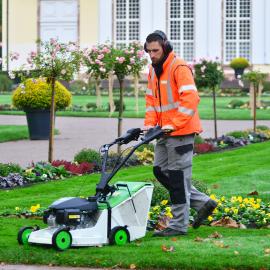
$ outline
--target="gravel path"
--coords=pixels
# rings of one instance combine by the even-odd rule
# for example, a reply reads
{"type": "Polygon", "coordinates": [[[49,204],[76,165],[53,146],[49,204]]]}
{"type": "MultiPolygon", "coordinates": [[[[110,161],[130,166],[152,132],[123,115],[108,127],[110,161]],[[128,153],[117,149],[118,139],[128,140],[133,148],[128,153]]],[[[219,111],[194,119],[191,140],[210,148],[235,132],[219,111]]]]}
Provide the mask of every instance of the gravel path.
{"type": "MultiPolygon", "coordinates": [[[[56,117],[56,128],[60,131],[59,135],[55,136],[55,142],[54,159],[64,159],[69,161],[73,160],[75,154],[83,148],[90,148],[98,150],[101,145],[113,141],[117,136],[117,119],[113,118],[94,118],[56,117]]],[[[36,140],[34,141],[26,140],[12,142],[0,143],[0,163],[6,163],[10,162],[17,163],[24,167],[28,166],[33,161],[46,161],[48,156],[48,140],[36,140]]],[[[237,130],[244,130],[253,126],[252,121],[233,121],[223,120],[218,122],[218,134],[219,136],[227,132],[237,130]]],[[[18,116],[0,115],[0,125],[26,125],[26,116],[18,116]]],[[[123,132],[134,127],[143,127],[143,119],[133,119],[127,118],[123,120],[123,132]]],[[[214,136],[212,120],[203,120],[202,123],[204,131],[201,135],[205,138],[212,137],[214,136]]],[[[257,125],[261,124],[270,126],[270,120],[265,121],[258,121],[257,125]]]]}

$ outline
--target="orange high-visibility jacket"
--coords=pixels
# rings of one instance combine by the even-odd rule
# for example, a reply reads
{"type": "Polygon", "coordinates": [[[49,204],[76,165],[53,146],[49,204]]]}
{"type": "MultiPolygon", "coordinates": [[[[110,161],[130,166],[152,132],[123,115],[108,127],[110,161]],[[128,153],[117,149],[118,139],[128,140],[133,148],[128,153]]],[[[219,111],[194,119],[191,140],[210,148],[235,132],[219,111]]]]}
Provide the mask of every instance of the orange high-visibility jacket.
{"type": "Polygon", "coordinates": [[[163,64],[163,72],[158,81],[153,67],[151,65],[148,77],[148,88],[146,91],[146,111],[144,125],[149,127],[159,125],[164,128],[169,128],[171,127],[175,130],[169,135],[173,136],[186,135],[194,133],[200,133],[202,130],[197,107],[200,100],[194,81],[193,76],[191,71],[185,62],[175,56],[174,52],[171,52],[166,60],[163,64]]]}

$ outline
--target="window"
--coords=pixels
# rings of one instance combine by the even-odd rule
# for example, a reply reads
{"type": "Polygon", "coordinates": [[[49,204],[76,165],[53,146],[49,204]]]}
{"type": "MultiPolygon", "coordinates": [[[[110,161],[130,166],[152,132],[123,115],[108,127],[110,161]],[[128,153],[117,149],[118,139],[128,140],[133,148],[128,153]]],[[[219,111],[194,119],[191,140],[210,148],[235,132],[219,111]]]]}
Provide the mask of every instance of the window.
{"type": "Polygon", "coordinates": [[[140,26],[139,21],[140,17],[139,6],[139,0],[116,0],[115,3],[115,23],[116,21],[114,32],[114,40],[115,42],[117,47],[121,47],[129,44],[130,42],[139,40],[139,28],[140,26]]]}
{"type": "Polygon", "coordinates": [[[175,53],[187,61],[192,61],[194,56],[194,0],[170,0],[168,9],[169,13],[168,17],[169,21],[169,31],[168,39],[173,43],[175,53]]]}
{"type": "Polygon", "coordinates": [[[249,60],[250,58],[250,37],[251,27],[250,23],[251,9],[251,0],[225,0],[224,19],[225,17],[224,30],[224,35],[225,63],[230,62],[233,58],[238,57],[243,57],[249,60]]]}

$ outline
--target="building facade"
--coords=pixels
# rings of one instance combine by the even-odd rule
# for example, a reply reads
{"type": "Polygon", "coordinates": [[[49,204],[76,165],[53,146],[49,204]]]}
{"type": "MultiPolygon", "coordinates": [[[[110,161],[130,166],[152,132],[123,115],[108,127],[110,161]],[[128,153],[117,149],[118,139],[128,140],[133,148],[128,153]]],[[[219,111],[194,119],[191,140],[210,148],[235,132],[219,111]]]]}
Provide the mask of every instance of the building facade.
{"type": "Polygon", "coordinates": [[[39,38],[43,40],[47,40],[52,37],[57,37],[61,41],[78,41],[82,47],[91,46],[98,43],[112,42],[117,46],[121,46],[135,40],[144,41],[147,35],[157,29],[163,30],[174,45],[174,49],[178,55],[188,61],[207,57],[212,59],[219,58],[226,66],[234,57],[245,57],[254,65],[265,71],[270,70],[270,31],[266,28],[270,23],[270,0],[264,0],[23,0],[3,0],[3,56],[9,51],[17,51],[23,55],[28,51],[35,48],[35,40],[39,38]]]}

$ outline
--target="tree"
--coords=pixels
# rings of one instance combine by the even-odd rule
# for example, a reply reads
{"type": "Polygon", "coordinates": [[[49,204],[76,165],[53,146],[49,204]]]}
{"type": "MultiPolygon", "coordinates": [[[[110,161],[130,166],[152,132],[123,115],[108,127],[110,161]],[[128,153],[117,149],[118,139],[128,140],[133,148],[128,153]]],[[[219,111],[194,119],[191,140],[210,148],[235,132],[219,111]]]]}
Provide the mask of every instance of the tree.
{"type": "MultiPolygon", "coordinates": [[[[106,44],[102,44],[98,46],[94,46],[90,49],[87,49],[83,50],[83,61],[87,68],[87,72],[95,79],[96,91],[96,95],[97,97],[96,102],[97,108],[101,108],[102,104],[101,100],[100,83],[102,79],[105,79],[109,77],[111,73],[112,67],[112,61],[110,60],[111,56],[111,45],[106,44]]],[[[111,91],[109,91],[110,101],[110,108],[111,114],[114,109],[113,99],[111,91]]]]}
{"type": "Polygon", "coordinates": [[[250,98],[251,96],[250,102],[251,114],[253,114],[253,131],[256,132],[256,119],[257,99],[257,94],[259,94],[260,85],[266,80],[267,76],[267,74],[259,71],[251,71],[243,75],[243,79],[249,81],[251,85],[250,86],[250,98]]]}
{"type": "Polygon", "coordinates": [[[217,61],[217,57],[216,60],[212,60],[202,59],[197,63],[196,62],[194,63],[195,75],[195,81],[198,88],[209,88],[212,90],[213,102],[214,124],[215,139],[217,139],[217,127],[216,106],[216,90],[220,85],[224,77],[223,71],[221,68],[221,63],[217,61]]]}
{"type": "MultiPolygon", "coordinates": [[[[30,53],[27,59],[27,64],[22,65],[18,74],[23,81],[31,71],[31,77],[36,78],[46,78],[47,82],[51,83],[52,93],[51,97],[50,118],[50,131],[49,142],[48,161],[53,162],[54,138],[55,114],[55,84],[56,80],[60,80],[69,81],[73,78],[74,74],[79,71],[81,63],[81,54],[78,45],[72,42],[65,44],[60,43],[55,39],[50,39],[50,41],[44,42],[38,40],[38,44],[40,47],[39,51],[30,53]]],[[[18,57],[15,53],[16,58],[18,57]]],[[[14,59],[14,53],[13,56],[14,59]]]]}

